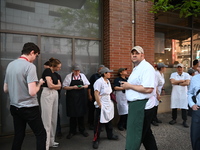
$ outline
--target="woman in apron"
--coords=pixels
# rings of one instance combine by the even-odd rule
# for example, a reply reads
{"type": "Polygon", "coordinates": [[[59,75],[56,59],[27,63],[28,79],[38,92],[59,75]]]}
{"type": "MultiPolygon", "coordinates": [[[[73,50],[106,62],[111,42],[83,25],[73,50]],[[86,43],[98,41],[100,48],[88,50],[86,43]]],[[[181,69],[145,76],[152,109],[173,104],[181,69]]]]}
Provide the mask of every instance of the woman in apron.
{"type": "Polygon", "coordinates": [[[123,87],[120,87],[120,82],[122,81],[127,82],[128,77],[127,79],[126,75],[127,77],[127,68],[120,68],[118,71],[118,73],[119,77],[114,80],[114,88],[116,91],[116,97],[118,113],[120,117],[118,124],[118,129],[122,131],[125,129],[126,129],[127,122],[128,110],[128,103],[125,95],[125,91],[123,87]]]}
{"type": "Polygon", "coordinates": [[[105,67],[100,70],[101,76],[94,84],[94,90],[95,100],[94,104],[96,108],[95,124],[94,133],[93,144],[93,148],[96,149],[98,148],[100,132],[101,130],[101,124],[104,123],[105,125],[107,136],[108,139],[113,140],[117,140],[119,136],[113,135],[113,129],[111,121],[113,119],[114,115],[114,105],[110,98],[110,94],[112,91],[111,85],[108,79],[109,77],[110,79],[110,72],[114,72],[113,71],[108,69],[108,68],[105,67]]]}
{"type": "Polygon", "coordinates": [[[80,73],[80,68],[79,66],[75,66],[72,73],[68,74],[65,78],[63,82],[63,89],[67,90],[66,93],[66,100],[67,116],[70,117],[70,128],[69,133],[66,138],[69,139],[71,139],[74,134],[75,136],[76,132],[77,125],[78,123],[79,132],[85,137],[89,136],[87,132],[85,132],[84,120],[84,116],[86,113],[86,93],[85,89],[88,88],[89,82],[84,74],[80,73]]]}

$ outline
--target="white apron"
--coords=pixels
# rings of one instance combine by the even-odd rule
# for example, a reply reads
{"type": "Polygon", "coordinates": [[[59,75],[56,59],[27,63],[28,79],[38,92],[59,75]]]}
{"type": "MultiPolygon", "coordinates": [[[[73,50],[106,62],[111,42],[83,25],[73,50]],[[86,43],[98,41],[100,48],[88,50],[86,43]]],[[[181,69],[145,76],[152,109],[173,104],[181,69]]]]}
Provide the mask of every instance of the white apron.
{"type": "Polygon", "coordinates": [[[119,115],[123,115],[128,114],[128,102],[126,98],[125,93],[124,93],[121,91],[115,91],[116,93],[116,97],[117,105],[118,113],[119,115]]]}
{"type": "Polygon", "coordinates": [[[188,109],[188,105],[187,94],[187,86],[173,85],[171,97],[171,107],[172,109],[175,108],[188,109]]]}

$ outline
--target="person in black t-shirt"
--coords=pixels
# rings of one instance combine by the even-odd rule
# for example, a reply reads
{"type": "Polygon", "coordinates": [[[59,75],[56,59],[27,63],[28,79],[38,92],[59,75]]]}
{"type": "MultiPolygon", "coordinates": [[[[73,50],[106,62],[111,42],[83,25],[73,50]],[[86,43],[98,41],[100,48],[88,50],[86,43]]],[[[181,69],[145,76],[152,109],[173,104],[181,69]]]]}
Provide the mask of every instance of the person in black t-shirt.
{"type": "Polygon", "coordinates": [[[58,103],[58,94],[57,90],[60,90],[61,88],[61,82],[57,75],[54,72],[60,70],[61,66],[61,62],[57,59],[51,58],[49,59],[50,65],[50,67],[45,69],[43,72],[42,77],[45,82],[43,85],[43,90],[41,96],[41,102],[42,118],[44,126],[46,130],[47,135],[46,148],[47,149],[49,149],[49,147],[58,147],[58,143],[54,141],[55,139],[56,127],[57,121],[58,103]]]}

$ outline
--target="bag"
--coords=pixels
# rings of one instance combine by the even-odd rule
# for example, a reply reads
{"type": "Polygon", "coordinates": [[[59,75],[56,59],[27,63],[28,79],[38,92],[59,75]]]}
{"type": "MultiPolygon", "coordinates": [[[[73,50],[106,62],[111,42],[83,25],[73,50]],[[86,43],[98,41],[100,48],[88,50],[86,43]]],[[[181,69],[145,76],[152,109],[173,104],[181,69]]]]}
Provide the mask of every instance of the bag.
{"type": "Polygon", "coordinates": [[[116,103],[117,103],[116,98],[116,96],[113,91],[110,95],[112,101],[116,103]]]}
{"type": "Polygon", "coordinates": [[[192,98],[193,101],[196,105],[197,100],[196,102],[196,97],[200,92],[200,88],[196,93],[196,95],[193,95],[192,98]]]}

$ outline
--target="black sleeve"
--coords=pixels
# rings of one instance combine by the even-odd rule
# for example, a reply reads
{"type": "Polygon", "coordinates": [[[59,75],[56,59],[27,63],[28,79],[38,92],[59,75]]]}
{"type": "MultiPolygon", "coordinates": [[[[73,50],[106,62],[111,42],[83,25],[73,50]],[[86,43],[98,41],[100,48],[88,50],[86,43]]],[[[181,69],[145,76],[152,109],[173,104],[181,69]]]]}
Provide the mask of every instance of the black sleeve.
{"type": "Polygon", "coordinates": [[[48,76],[52,77],[52,73],[50,69],[51,68],[48,68],[44,70],[42,75],[42,79],[46,82],[43,84],[43,87],[49,87],[47,85],[46,78],[44,77],[48,76]]]}
{"type": "Polygon", "coordinates": [[[95,74],[93,74],[90,78],[89,80],[90,84],[88,87],[88,89],[93,89],[93,87],[95,80],[95,74]]]}
{"type": "Polygon", "coordinates": [[[114,81],[114,87],[117,86],[121,87],[120,86],[120,82],[119,84],[120,79],[119,78],[115,78],[114,81]]]}

